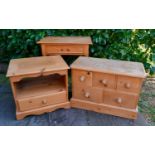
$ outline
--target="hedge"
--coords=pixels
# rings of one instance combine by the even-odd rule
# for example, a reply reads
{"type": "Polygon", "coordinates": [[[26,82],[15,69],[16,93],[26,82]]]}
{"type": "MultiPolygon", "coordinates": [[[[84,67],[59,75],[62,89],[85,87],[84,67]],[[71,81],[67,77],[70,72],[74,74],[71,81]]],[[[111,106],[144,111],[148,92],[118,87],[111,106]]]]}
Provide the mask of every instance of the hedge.
{"type": "MultiPolygon", "coordinates": [[[[26,29],[28,30],[20,29],[11,29],[7,30],[0,30],[0,61],[8,63],[10,59],[15,58],[28,57],[37,56],[41,55],[41,51],[40,46],[36,44],[37,41],[46,36],[91,36],[93,43],[90,48],[90,56],[104,58],[112,59],[116,59],[142,62],[148,71],[152,71],[152,67],[154,62],[155,46],[155,30],[151,30],[147,29],[147,30],[142,29],[142,30],[111,29],[105,30],[107,29],[69,29],[65,30],[61,29],[61,30],[57,29],[45,30],[47,29],[41,30],[34,30],[26,29]]],[[[71,57],[66,61],[70,61],[75,58],[71,57]]]]}

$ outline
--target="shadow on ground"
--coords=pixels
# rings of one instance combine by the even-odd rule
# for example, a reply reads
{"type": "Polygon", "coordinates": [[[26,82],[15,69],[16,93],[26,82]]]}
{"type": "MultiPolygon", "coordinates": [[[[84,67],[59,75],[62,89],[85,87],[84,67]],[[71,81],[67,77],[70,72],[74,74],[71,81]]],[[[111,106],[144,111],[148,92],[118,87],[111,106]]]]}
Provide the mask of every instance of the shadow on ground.
{"type": "Polygon", "coordinates": [[[143,126],[148,125],[145,120],[142,114],[139,114],[137,120],[134,121],[132,120],[122,118],[109,115],[101,114],[89,111],[77,109],[60,109],[56,111],[37,116],[29,116],[22,120],[18,121],[16,120],[15,115],[15,105],[12,94],[9,84],[2,84],[4,85],[0,85],[0,125],[3,126],[143,126]]]}

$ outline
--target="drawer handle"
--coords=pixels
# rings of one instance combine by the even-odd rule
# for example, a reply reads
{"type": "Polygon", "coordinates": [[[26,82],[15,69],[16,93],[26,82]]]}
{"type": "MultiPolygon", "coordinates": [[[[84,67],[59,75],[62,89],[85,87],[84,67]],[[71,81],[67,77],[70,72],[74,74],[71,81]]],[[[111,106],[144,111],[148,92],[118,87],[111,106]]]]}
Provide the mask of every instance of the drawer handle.
{"type": "Polygon", "coordinates": [[[81,83],[82,82],[85,80],[85,76],[81,76],[80,79],[81,83]]]}
{"type": "Polygon", "coordinates": [[[63,49],[60,49],[60,51],[63,51],[63,49]]]}
{"type": "Polygon", "coordinates": [[[131,87],[130,83],[126,83],[125,86],[125,88],[130,89],[128,88],[132,88],[131,87]]]}
{"type": "Polygon", "coordinates": [[[70,49],[67,49],[67,51],[70,51],[70,49]]]}
{"type": "Polygon", "coordinates": [[[42,104],[45,105],[47,104],[47,101],[46,100],[42,100],[42,104]]]}
{"type": "Polygon", "coordinates": [[[116,99],[117,104],[118,103],[122,103],[122,97],[121,99],[120,97],[116,99]]]}
{"type": "Polygon", "coordinates": [[[89,98],[90,97],[90,93],[88,92],[86,92],[85,95],[86,98],[89,98]]]}
{"type": "Polygon", "coordinates": [[[101,80],[101,83],[105,86],[109,85],[107,84],[107,80],[103,79],[105,80],[101,80]]]}

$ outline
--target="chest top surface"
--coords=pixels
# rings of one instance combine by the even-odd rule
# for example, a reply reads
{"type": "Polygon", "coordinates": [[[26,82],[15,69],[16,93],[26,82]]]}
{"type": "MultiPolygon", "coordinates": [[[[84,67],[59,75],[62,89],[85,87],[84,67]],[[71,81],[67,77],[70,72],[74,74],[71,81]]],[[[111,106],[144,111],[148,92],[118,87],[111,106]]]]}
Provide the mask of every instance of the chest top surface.
{"type": "Polygon", "coordinates": [[[101,72],[108,73],[123,75],[131,76],[136,77],[145,78],[146,76],[146,75],[143,64],[138,62],[125,61],[117,60],[112,60],[100,58],[84,57],[80,56],[71,66],[71,68],[76,69],[88,70],[101,72]]]}
{"type": "Polygon", "coordinates": [[[39,44],[47,44],[45,43],[54,44],[92,44],[91,38],[86,36],[83,37],[79,36],[74,37],[76,36],[66,37],[52,37],[48,36],[50,37],[46,37],[37,42],[39,44]]]}
{"type": "Polygon", "coordinates": [[[45,72],[61,70],[68,69],[70,68],[68,66],[61,56],[45,56],[43,57],[35,57],[29,58],[13,59],[10,61],[7,73],[7,77],[15,76],[26,75],[38,73],[40,73],[42,69],[45,72]]]}

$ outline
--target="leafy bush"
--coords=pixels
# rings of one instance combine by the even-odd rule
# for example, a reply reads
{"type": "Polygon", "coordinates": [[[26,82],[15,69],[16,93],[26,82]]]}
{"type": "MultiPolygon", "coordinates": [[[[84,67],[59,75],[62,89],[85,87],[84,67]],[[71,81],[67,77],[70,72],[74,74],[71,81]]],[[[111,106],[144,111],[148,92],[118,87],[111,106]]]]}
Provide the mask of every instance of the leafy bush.
{"type": "MultiPolygon", "coordinates": [[[[53,30],[25,30],[19,29],[21,30],[10,29],[12,30],[0,30],[0,61],[7,62],[12,58],[29,57],[41,55],[41,51],[40,47],[36,43],[37,41],[46,36],[91,36],[93,43],[90,48],[90,56],[97,57],[113,59],[117,59],[142,62],[147,70],[152,72],[153,59],[153,55],[155,55],[155,30],[120,30],[116,29],[112,30],[112,29],[105,30],[95,29],[91,30],[87,29],[86,30],[82,29],[76,29],[58,30],[51,29],[53,30]]],[[[71,57],[66,61],[70,61],[75,58],[71,57]]]]}

